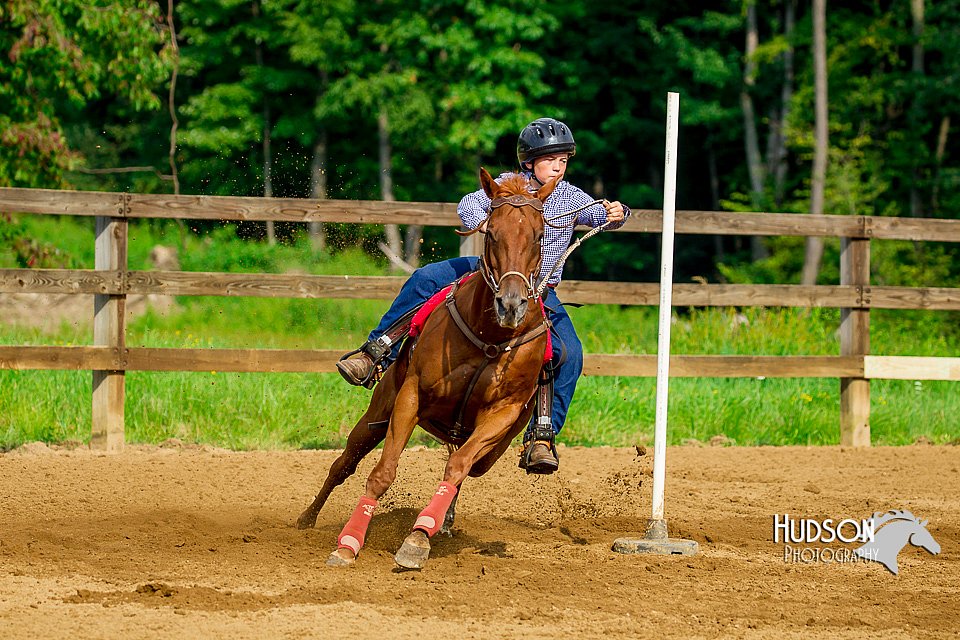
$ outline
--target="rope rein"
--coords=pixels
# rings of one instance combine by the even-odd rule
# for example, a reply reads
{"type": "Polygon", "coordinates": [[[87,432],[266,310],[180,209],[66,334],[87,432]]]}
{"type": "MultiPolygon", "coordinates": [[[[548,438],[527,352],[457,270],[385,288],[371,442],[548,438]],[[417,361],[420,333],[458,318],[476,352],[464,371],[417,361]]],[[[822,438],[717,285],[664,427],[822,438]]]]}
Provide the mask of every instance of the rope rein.
{"type": "MultiPolygon", "coordinates": [[[[575,209],[562,213],[545,220],[548,224],[553,222],[553,221],[584,210],[597,204],[603,204],[607,202],[605,199],[596,199],[575,209]]],[[[571,222],[560,226],[573,226],[572,220],[571,222]]]]}
{"type": "MultiPolygon", "coordinates": [[[[511,271],[501,275],[500,280],[495,279],[493,273],[489,273],[482,255],[480,259],[480,270],[483,278],[495,293],[499,290],[499,286],[508,275],[515,275],[521,277],[527,285],[532,297],[541,298],[549,280],[564,264],[571,254],[586,240],[600,232],[610,225],[610,221],[594,228],[582,236],[570,245],[534,290],[532,277],[528,280],[525,275],[515,271],[511,271]]],[[[544,220],[545,224],[555,228],[575,227],[576,223],[575,218],[564,224],[556,225],[553,221],[578,213],[597,204],[607,204],[607,199],[596,199],[581,206],[544,220]]],[[[504,197],[499,204],[509,204],[516,206],[529,203],[530,199],[520,200],[515,196],[509,199],[504,197]]],[[[455,231],[461,236],[470,235],[479,231],[480,226],[468,232],[455,231]]],[[[536,201],[540,206],[542,211],[542,203],[536,201]]]]}
{"type": "MultiPolygon", "coordinates": [[[[553,267],[541,281],[536,290],[537,297],[542,297],[544,291],[550,278],[558,271],[573,252],[580,246],[582,242],[599,233],[609,225],[609,221],[599,226],[594,228],[576,240],[576,242],[569,246],[556,262],[553,267]]],[[[578,208],[563,213],[553,217],[549,220],[545,219],[546,223],[552,226],[558,226],[550,224],[552,221],[584,210],[596,204],[602,204],[606,203],[606,199],[597,199],[578,208]]],[[[560,226],[575,226],[574,221],[560,226]]]]}

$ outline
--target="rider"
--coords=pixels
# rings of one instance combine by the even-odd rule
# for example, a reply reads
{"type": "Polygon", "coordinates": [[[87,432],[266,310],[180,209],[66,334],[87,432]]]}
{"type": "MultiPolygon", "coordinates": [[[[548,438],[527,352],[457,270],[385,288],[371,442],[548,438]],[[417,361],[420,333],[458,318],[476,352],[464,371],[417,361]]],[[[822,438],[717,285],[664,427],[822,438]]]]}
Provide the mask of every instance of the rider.
{"type": "MultiPolygon", "coordinates": [[[[568,161],[577,152],[573,134],[565,124],[552,118],[539,118],[522,129],[517,144],[517,157],[522,175],[541,186],[551,179],[558,178],[558,185],[544,203],[544,217],[562,228],[546,225],[542,246],[543,264],[539,275],[541,279],[551,272],[571,240],[575,224],[597,227],[609,222],[608,229],[619,228],[631,211],[618,201],[589,204],[594,200],[580,189],[563,180],[568,161]],[[577,214],[563,215],[578,209],[577,214]]],[[[554,345],[553,365],[554,383],[551,425],[538,425],[535,414],[524,438],[525,448],[521,460],[528,473],[553,473],[559,464],[553,437],[562,429],[582,368],[582,347],[569,316],[554,291],[562,277],[562,266],[550,275],[543,300],[551,322],[554,345]]],[[[410,276],[387,312],[359,350],[358,357],[341,360],[337,365],[338,371],[350,384],[373,386],[375,359],[381,357],[391,362],[399,354],[399,345],[392,343],[387,334],[391,327],[445,286],[477,268],[478,257],[460,257],[420,267],[410,276]]],[[[486,219],[491,201],[482,189],[464,196],[457,207],[458,213],[466,228],[475,229],[486,219]]]]}

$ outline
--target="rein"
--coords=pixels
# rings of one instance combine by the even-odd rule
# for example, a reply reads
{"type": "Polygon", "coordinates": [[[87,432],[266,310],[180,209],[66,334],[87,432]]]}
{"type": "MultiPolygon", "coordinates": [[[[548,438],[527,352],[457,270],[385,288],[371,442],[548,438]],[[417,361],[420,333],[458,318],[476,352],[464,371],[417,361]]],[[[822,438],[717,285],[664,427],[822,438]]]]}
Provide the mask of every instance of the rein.
{"type": "Polygon", "coordinates": [[[583,241],[595,235],[608,226],[611,223],[608,221],[602,225],[594,228],[582,236],[573,244],[568,247],[566,251],[562,254],[548,274],[541,281],[536,290],[536,296],[541,297],[546,287],[550,277],[561,268],[570,255],[578,248],[583,241]]]}
{"type": "MultiPolygon", "coordinates": [[[[594,228],[581,237],[564,252],[551,269],[535,288],[533,284],[534,274],[529,277],[516,271],[511,271],[501,275],[499,279],[495,279],[481,254],[480,259],[480,272],[485,281],[495,294],[499,292],[503,280],[511,274],[522,278],[527,286],[528,290],[528,299],[541,298],[551,276],[558,271],[573,252],[579,247],[581,243],[605,229],[611,223],[608,221],[602,225],[594,228]]],[[[543,203],[538,199],[516,194],[508,196],[501,196],[493,199],[487,210],[488,214],[494,209],[506,204],[517,208],[528,205],[543,213],[543,203]]],[[[577,213],[597,204],[606,204],[606,199],[596,199],[581,206],[544,220],[546,225],[559,229],[575,226],[575,219],[571,219],[568,223],[557,225],[554,221],[577,213]]],[[[479,226],[467,232],[455,230],[458,235],[467,236],[476,233],[484,233],[479,226]]]]}
{"type": "Polygon", "coordinates": [[[462,425],[464,412],[475,387],[487,366],[500,355],[535,339],[547,332],[550,327],[549,321],[544,317],[541,324],[527,333],[498,344],[485,343],[471,330],[464,320],[456,305],[455,295],[461,282],[457,281],[452,286],[445,299],[445,305],[456,325],[464,336],[474,345],[483,352],[484,361],[475,371],[458,406],[455,422],[448,434],[453,439],[462,439],[462,425]]]}
{"type": "MultiPolygon", "coordinates": [[[[542,296],[544,291],[551,276],[558,271],[569,257],[580,245],[585,240],[595,235],[607,227],[610,223],[609,221],[601,225],[594,228],[580,238],[563,253],[548,273],[543,278],[537,287],[536,294],[538,298],[542,296]]],[[[561,225],[554,225],[553,221],[582,211],[596,204],[604,204],[608,201],[604,199],[596,199],[575,209],[565,212],[544,220],[547,225],[556,228],[563,228],[575,226],[575,218],[568,223],[561,225]]]]}
{"type": "Polygon", "coordinates": [[[575,213],[578,213],[596,204],[603,204],[607,202],[605,199],[596,199],[575,209],[570,210],[552,217],[549,219],[544,218],[546,223],[555,228],[564,228],[570,226],[575,226],[574,222],[558,225],[551,224],[553,221],[575,213]]]}

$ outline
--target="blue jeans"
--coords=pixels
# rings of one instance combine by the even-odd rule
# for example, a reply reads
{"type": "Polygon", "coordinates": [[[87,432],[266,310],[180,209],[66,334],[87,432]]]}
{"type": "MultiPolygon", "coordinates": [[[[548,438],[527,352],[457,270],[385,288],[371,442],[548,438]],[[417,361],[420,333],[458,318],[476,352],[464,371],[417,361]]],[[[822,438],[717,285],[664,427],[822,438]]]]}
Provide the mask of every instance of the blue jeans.
{"type": "MultiPolygon", "coordinates": [[[[554,391],[552,411],[552,425],[555,433],[559,433],[563,426],[583,366],[583,349],[570,318],[553,289],[547,287],[544,302],[552,325],[553,361],[555,369],[554,391]]],[[[388,328],[406,313],[422,303],[446,285],[477,268],[478,257],[461,257],[427,265],[418,269],[407,279],[398,295],[378,325],[369,335],[369,340],[374,340],[384,334],[388,328]]],[[[391,362],[399,353],[399,344],[390,357],[391,362]]]]}

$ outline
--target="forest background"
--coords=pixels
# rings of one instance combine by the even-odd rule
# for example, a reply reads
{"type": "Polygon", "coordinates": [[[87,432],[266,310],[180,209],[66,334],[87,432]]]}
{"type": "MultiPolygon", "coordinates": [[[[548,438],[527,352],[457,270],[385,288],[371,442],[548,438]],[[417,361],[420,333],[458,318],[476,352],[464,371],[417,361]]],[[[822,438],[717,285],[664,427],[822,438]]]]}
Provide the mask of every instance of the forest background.
{"type": "MultiPolygon", "coordinates": [[[[673,90],[682,94],[678,209],[810,212],[814,127],[813,4],[794,0],[687,2],[629,1],[602,5],[577,0],[547,6],[535,1],[261,0],[150,1],[8,0],[0,11],[0,185],[225,195],[262,195],[456,202],[463,193],[477,189],[477,166],[506,171],[514,167],[516,132],[535,116],[552,115],[570,124],[580,145],[567,177],[598,197],[616,198],[638,209],[661,206],[665,95],[673,90]],[[171,156],[172,115],[178,122],[171,156]]],[[[960,104],[960,1],[831,3],[825,21],[829,145],[823,212],[837,214],[955,217],[960,210],[958,140],[951,118],[960,104]]],[[[678,245],[678,279],[694,276],[723,281],[799,281],[803,240],[686,237],[678,245]]],[[[657,246],[614,235],[573,258],[583,278],[656,279],[657,246]]],[[[957,276],[949,248],[900,247],[892,260],[877,260],[877,284],[940,284],[957,276]]],[[[411,263],[418,263],[421,245],[445,255],[456,246],[449,233],[413,228],[387,238],[411,263]]],[[[366,240],[372,254],[382,229],[314,228],[314,241],[337,249],[366,240]]],[[[265,229],[251,225],[240,234],[288,238],[296,228],[265,229]]],[[[821,280],[835,281],[834,261],[828,259],[821,280]]]]}
{"type": "MultiPolygon", "coordinates": [[[[960,100],[960,0],[812,2],[731,0],[706,2],[627,0],[618,3],[448,0],[203,0],[6,0],[0,7],[0,186],[196,194],[454,202],[477,187],[477,167],[498,171],[514,169],[517,131],[536,116],[551,115],[570,124],[579,145],[566,177],[596,197],[616,198],[635,208],[660,208],[661,204],[666,92],[682,94],[677,208],[953,218],[960,212],[960,142],[952,127],[960,100]],[[820,55],[827,73],[818,84],[814,68],[820,55]],[[818,100],[827,114],[817,128],[818,100]]],[[[268,270],[262,247],[306,246],[305,263],[344,258],[351,268],[386,272],[381,240],[413,266],[457,254],[457,239],[448,229],[365,225],[172,223],[141,221],[141,237],[176,239],[185,268],[268,270]],[[358,264],[357,246],[369,257],[358,264]]],[[[676,282],[838,283],[838,242],[828,239],[819,254],[802,238],[682,236],[677,243],[676,282]]],[[[570,259],[566,278],[656,282],[659,256],[657,235],[601,234],[570,259]]],[[[874,242],[871,282],[888,285],[956,286],[960,275],[957,247],[940,243],[874,242]]],[[[39,226],[26,215],[0,219],[0,266],[92,267],[92,241],[70,242],[71,232],[39,226]]],[[[932,342],[875,344],[875,352],[941,355],[960,342],[955,313],[875,313],[875,336],[895,336],[907,326],[938,337],[932,342]]],[[[825,339],[828,353],[837,353],[830,327],[811,331],[807,354],[825,339]]],[[[799,333],[792,320],[766,334],[785,344],[799,333]]],[[[956,430],[940,405],[933,419],[943,440],[956,430]]],[[[832,326],[835,312],[798,316],[832,326]]],[[[702,326],[724,327],[726,321],[701,317],[702,326]]]]}

